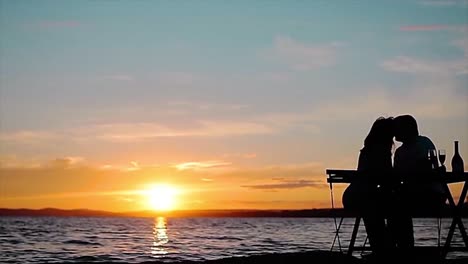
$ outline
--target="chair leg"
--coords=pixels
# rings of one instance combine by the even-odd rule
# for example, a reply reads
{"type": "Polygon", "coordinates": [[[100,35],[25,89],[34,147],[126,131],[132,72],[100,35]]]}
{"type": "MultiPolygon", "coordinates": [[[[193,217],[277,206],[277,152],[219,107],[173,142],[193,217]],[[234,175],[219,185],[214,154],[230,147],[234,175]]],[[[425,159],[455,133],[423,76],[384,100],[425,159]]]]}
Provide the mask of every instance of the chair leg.
{"type": "Polygon", "coordinates": [[[349,246],[348,250],[347,255],[351,256],[354,249],[354,246],[358,231],[360,223],[361,218],[360,216],[356,217],[356,218],[353,230],[352,235],[349,246]]]}
{"type": "Polygon", "coordinates": [[[336,242],[338,242],[339,251],[342,253],[342,248],[340,239],[339,234],[344,218],[345,217],[341,217],[340,221],[338,225],[336,225],[336,219],[335,222],[335,234],[334,238],[330,251],[333,251],[334,247],[336,242]]]}

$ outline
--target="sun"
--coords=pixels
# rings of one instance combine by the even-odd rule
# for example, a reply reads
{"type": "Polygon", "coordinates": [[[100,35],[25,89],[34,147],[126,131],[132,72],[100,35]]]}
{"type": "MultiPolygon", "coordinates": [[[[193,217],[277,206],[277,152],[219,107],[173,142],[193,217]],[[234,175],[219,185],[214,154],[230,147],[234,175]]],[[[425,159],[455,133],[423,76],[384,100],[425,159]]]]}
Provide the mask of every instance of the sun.
{"type": "Polygon", "coordinates": [[[156,184],[150,186],[145,192],[145,196],[146,196],[148,207],[153,210],[158,211],[169,211],[174,209],[176,205],[176,195],[178,194],[178,190],[174,186],[166,184],[156,184]]]}

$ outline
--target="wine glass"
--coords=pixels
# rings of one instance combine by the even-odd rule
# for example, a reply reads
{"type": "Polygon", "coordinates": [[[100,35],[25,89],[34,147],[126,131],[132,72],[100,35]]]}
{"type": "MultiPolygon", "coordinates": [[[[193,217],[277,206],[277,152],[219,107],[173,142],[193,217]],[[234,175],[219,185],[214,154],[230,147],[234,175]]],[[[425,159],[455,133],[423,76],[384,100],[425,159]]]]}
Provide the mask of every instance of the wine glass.
{"type": "Polygon", "coordinates": [[[445,149],[439,149],[438,152],[438,157],[440,162],[443,167],[446,159],[446,153],[445,149]]]}
{"type": "Polygon", "coordinates": [[[428,159],[430,163],[432,168],[434,169],[438,167],[437,155],[437,151],[434,149],[429,149],[428,152],[428,159]]]}

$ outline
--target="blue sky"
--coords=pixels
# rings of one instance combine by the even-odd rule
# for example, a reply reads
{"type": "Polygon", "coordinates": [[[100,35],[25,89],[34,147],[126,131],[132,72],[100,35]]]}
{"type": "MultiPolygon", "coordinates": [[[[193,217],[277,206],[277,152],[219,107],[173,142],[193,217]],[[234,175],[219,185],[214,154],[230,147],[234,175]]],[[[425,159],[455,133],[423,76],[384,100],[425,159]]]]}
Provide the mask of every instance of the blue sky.
{"type": "Polygon", "coordinates": [[[187,162],[220,162],[234,168],[295,167],[313,163],[317,172],[329,167],[354,167],[358,152],[372,122],[379,116],[393,116],[409,113],[417,117],[422,132],[433,139],[437,147],[445,148],[451,158],[454,140],[461,140],[462,157],[468,158],[468,2],[456,0],[360,1],[25,1],[0,1],[0,137],[2,165],[9,167],[43,164],[58,158],[77,157],[88,166],[122,166],[137,161],[141,164],[171,164],[187,162]]]}

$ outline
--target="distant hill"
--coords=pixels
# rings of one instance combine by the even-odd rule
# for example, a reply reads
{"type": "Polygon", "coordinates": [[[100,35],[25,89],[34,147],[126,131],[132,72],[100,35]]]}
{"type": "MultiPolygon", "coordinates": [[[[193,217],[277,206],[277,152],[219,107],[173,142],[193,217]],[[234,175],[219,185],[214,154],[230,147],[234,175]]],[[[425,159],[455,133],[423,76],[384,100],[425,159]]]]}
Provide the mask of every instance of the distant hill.
{"type": "MultiPolygon", "coordinates": [[[[0,217],[5,216],[53,216],[70,217],[74,216],[83,217],[155,217],[159,216],[174,217],[329,217],[354,216],[351,213],[341,208],[333,209],[328,208],[318,209],[290,210],[185,210],[166,212],[143,211],[127,212],[113,212],[93,210],[83,209],[77,209],[67,210],[54,208],[34,209],[16,209],[0,208],[0,217]]],[[[468,217],[468,204],[465,203],[463,207],[462,214],[463,217],[468,217]]],[[[449,216],[449,208],[444,208],[442,215],[446,217],[449,216]]],[[[415,217],[421,217],[421,213],[416,212],[415,217]]]]}
{"type": "Polygon", "coordinates": [[[18,209],[14,209],[0,208],[0,216],[122,216],[122,214],[104,211],[91,210],[85,209],[77,209],[67,210],[54,208],[32,209],[26,209],[22,208],[18,209]]]}

